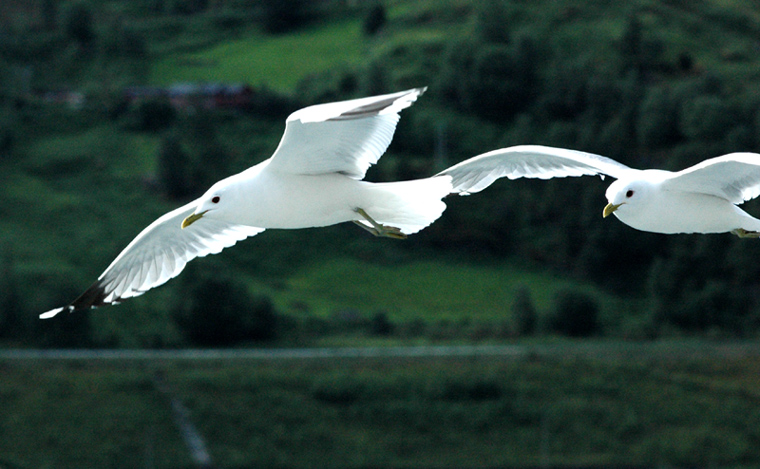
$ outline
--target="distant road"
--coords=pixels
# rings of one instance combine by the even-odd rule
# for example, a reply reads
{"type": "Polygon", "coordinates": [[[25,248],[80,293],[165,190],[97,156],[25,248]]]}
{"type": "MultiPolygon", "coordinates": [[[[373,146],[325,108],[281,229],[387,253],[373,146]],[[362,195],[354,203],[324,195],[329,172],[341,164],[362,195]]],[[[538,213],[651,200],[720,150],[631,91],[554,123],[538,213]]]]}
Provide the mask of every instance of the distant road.
{"type": "Polygon", "coordinates": [[[692,358],[721,356],[726,358],[733,357],[760,356],[760,342],[717,342],[695,341],[633,342],[616,341],[612,342],[563,342],[555,344],[508,345],[401,346],[371,347],[297,348],[241,349],[194,349],[160,350],[79,349],[73,350],[11,349],[0,349],[0,360],[260,360],[285,359],[365,358],[490,357],[519,358],[549,356],[553,357],[626,358],[632,359],[657,357],[692,358]]]}

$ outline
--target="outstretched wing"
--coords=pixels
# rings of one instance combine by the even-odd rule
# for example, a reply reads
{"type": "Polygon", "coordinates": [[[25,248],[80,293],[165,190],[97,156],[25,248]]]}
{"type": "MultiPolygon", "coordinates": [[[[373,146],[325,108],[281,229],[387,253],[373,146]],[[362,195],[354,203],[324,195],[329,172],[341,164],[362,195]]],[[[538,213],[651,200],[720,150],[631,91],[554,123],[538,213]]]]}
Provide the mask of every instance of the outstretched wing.
{"type": "Polygon", "coordinates": [[[760,154],[752,153],[734,153],[706,160],[687,169],[674,173],[672,177],[662,183],[662,190],[702,193],[712,195],[726,199],[735,204],[740,204],[745,201],[752,199],[760,195],[760,154]]]}
{"type": "Polygon", "coordinates": [[[217,253],[241,240],[265,230],[260,228],[229,224],[205,218],[199,220],[185,229],[181,229],[181,221],[193,212],[198,202],[197,200],[160,217],[141,232],[116,258],[91,287],[69,305],[51,310],[41,315],[42,319],[50,318],[63,311],[73,311],[117,303],[125,299],[141,295],[150,289],[163,284],[180,273],[188,262],[195,258],[217,253]]]}
{"type": "Polygon", "coordinates": [[[362,179],[370,166],[378,161],[391,142],[401,110],[409,107],[427,88],[417,88],[401,92],[353,100],[310,106],[295,112],[288,117],[284,134],[277,149],[268,164],[269,170],[301,174],[341,173],[356,179],[362,179]]]}
{"type": "Polygon", "coordinates": [[[527,145],[506,148],[492,151],[466,160],[443,171],[438,175],[451,175],[453,180],[453,193],[465,195],[481,191],[503,176],[510,179],[527,178],[549,179],[559,177],[590,175],[606,175],[616,178],[633,169],[612,159],[597,155],[578,151],[543,146],[527,145]]]}

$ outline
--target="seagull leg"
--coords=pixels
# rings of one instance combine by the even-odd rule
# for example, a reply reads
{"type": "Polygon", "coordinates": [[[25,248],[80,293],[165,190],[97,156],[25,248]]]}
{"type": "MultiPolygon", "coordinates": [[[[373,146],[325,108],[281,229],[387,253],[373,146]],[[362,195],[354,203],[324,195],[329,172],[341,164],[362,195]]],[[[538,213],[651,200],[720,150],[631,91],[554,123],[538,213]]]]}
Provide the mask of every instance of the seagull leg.
{"type": "Polygon", "coordinates": [[[361,227],[372,234],[379,237],[387,237],[395,239],[406,239],[407,235],[401,232],[399,228],[387,226],[378,223],[371,217],[367,213],[363,208],[356,208],[355,212],[362,216],[371,226],[367,226],[367,225],[358,221],[354,220],[354,223],[361,227]]]}
{"type": "Polygon", "coordinates": [[[740,238],[759,238],[760,236],[760,232],[754,231],[749,231],[742,228],[737,228],[739,229],[732,230],[731,233],[738,236],[740,238]]]}

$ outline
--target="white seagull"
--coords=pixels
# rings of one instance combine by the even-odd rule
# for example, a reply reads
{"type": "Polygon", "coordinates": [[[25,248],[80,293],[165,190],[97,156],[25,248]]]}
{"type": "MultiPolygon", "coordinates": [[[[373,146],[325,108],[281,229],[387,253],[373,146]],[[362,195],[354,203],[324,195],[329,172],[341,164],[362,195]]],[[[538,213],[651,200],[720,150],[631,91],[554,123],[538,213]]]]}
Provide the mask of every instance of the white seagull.
{"type": "Polygon", "coordinates": [[[558,177],[590,175],[610,176],[617,179],[606,190],[607,205],[603,208],[603,218],[613,214],[622,222],[638,230],[665,234],[684,233],[717,233],[730,232],[740,237],[760,237],[760,221],[736,206],[760,195],[760,153],[734,153],[706,160],[689,168],[676,172],[655,169],[637,170],[606,157],[578,151],[541,146],[526,145],[495,150],[466,160],[438,174],[451,176],[455,194],[465,195],[481,191],[500,178],[516,179],[521,177],[547,179],[558,177]]]}
{"type": "Polygon", "coordinates": [[[240,173],[217,182],[200,198],[164,215],[145,228],[116,258],[92,286],[70,304],[44,313],[39,318],[50,318],[63,311],[73,311],[111,304],[140,295],[178,275],[189,261],[197,257],[217,253],[241,240],[270,228],[291,229],[326,226],[351,221],[377,236],[403,238],[424,228],[440,217],[445,208],[442,198],[452,192],[451,177],[442,176],[403,182],[373,183],[362,181],[368,168],[378,161],[391,142],[401,110],[410,106],[426,89],[419,88],[391,94],[312,106],[296,111],[288,117],[283,137],[272,157],[240,173]]]}

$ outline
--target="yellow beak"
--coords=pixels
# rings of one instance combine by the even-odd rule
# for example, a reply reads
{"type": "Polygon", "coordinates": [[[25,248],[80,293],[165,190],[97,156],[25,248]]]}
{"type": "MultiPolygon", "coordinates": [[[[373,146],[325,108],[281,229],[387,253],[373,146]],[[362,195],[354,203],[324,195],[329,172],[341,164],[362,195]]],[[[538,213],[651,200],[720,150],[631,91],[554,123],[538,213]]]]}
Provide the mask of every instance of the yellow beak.
{"type": "Polygon", "coordinates": [[[615,204],[609,203],[604,207],[603,214],[603,218],[607,217],[617,210],[622,204],[615,204]]]}
{"type": "Polygon", "coordinates": [[[193,223],[202,218],[206,211],[195,214],[192,214],[184,219],[181,225],[182,229],[186,228],[192,224],[193,223]]]}

